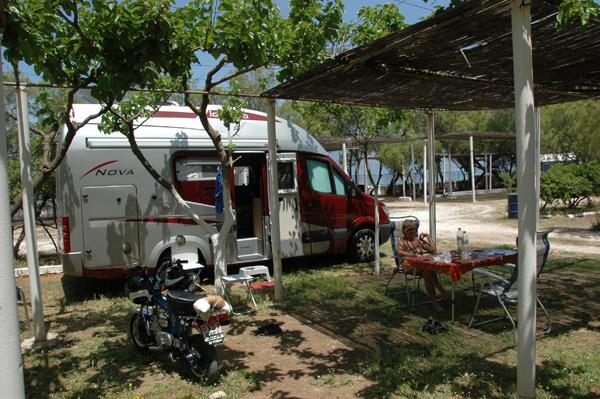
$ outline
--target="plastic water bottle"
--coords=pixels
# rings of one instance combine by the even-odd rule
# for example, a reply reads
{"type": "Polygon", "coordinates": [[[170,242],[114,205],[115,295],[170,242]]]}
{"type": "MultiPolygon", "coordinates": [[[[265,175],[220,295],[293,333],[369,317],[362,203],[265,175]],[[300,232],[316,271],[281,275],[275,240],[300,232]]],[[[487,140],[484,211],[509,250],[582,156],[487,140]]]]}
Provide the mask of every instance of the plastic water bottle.
{"type": "Polygon", "coordinates": [[[467,231],[463,231],[462,243],[463,249],[467,248],[469,244],[469,239],[467,233],[467,231]]]}
{"type": "Polygon", "coordinates": [[[463,245],[463,233],[461,229],[462,228],[458,228],[456,235],[457,248],[459,252],[462,251],[463,245]]]}

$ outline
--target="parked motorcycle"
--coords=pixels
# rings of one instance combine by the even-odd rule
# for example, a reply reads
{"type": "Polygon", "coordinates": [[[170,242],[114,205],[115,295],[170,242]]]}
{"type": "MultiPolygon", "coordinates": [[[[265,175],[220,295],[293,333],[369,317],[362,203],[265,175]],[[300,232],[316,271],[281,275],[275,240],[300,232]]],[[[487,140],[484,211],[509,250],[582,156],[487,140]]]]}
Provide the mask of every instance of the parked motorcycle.
{"type": "MultiPolygon", "coordinates": [[[[149,274],[148,268],[139,266],[133,269],[135,275],[128,280],[126,288],[130,298],[137,306],[132,311],[129,328],[129,334],[136,349],[144,353],[150,350],[164,350],[173,362],[180,360],[193,378],[200,380],[213,379],[217,376],[219,368],[216,346],[224,342],[224,336],[221,325],[228,322],[232,307],[221,297],[216,295],[208,295],[204,292],[194,292],[194,287],[199,285],[196,277],[192,277],[193,286],[189,284],[189,272],[184,269],[181,262],[176,260],[168,260],[158,266],[154,274],[149,274]],[[172,288],[192,288],[192,292],[180,289],[172,288]],[[187,278],[180,279],[180,275],[187,278]]],[[[199,272],[191,274],[198,276],[199,272]]]]}

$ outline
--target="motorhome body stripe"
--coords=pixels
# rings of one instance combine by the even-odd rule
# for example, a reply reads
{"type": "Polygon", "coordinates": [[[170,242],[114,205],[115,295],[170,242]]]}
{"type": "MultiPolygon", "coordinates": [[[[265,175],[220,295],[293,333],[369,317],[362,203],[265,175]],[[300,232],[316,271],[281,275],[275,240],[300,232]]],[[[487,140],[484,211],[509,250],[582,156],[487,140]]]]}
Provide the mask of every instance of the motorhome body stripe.
{"type": "MultiPolygon", "coordinates": [[[[193,225],[197,223],[191,218],[139,218],[137,219],[127,219],[125,220],[131,222],[154,223],[180,224],[189,225],[193,225]]],[[[203,220],[207,223],[217,223],[217,221],[213,220],[203,220]]]]}
{"type": "Polygon", "coordinates": [[[87,172],[83,175],[82,175],[80,179],[84,177],[98,169],[106,165],[118,162],[118,160],[111,160],[113,161],[108,161],[100,164],[92,168],[87,172]]]}
{"type": "MultiPolygon", "coordinates": [[[[193,112],[173,111],[158,111],[153,114],[153,117],[158,118],[185,118],[194,119],[198,116],[193,112]]],[[[250,112],[244,111],[242,116],[242,120],[263,121],[268,121],[266,116],[250,112]]],[[[213,119],[220,119],[219,117],[218,110],[207,110],[207,117],[213,119]]]]}
{"type": "Polygon", "coordinates": [[[168,111],[158,111],[153,114],[153,117],[162,118],[188,118],[193,119],[197,117],[195,113],[191,112],[168,111]]]}

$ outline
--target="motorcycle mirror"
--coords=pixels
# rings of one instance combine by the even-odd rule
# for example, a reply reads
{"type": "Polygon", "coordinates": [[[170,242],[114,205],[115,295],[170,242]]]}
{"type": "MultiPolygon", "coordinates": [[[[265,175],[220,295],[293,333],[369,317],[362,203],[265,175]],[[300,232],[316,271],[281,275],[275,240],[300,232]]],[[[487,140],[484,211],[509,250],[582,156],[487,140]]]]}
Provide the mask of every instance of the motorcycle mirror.
{"type": "Polygon", "coordinates": [[[175,244],[179,247],[183,247],[186,243],[186,238],[182,235],[177,235],[175,239],[175,244]]]}
{"type": "Polygon", "coordinates": [[[122,251],[125,255],[129,255],[130,254],[132,250],[131,246],[128,242],[124,242],[122,245],[122,251]]]}

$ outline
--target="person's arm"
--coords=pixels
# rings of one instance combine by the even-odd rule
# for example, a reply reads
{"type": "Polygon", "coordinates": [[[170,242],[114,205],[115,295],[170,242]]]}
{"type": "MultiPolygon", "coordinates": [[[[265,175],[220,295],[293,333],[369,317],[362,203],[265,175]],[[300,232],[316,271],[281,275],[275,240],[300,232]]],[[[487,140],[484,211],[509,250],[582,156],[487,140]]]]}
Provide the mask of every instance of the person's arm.
{"type": "Polygon", "coordinates": [[[436,245],[434,241],[431,236],[425,233],[421,233],[419,236],[419,241],[420,245],[423,250],[424,251],[428,253],[435,253],[436,251],[436,245]]]}

